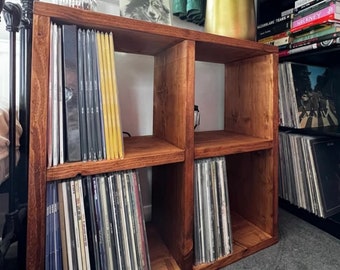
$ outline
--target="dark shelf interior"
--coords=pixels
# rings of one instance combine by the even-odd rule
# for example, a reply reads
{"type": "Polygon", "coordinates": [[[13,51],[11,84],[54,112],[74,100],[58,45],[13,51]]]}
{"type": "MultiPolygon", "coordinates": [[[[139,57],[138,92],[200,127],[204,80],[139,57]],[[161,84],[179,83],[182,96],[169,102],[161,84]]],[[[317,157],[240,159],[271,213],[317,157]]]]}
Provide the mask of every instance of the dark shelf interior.
{"type": "Polygon", "coordinates": [[[288,56],[280,57],[280,62],[288,62],[286,61],[305,63],[303,64],[318,65],[331,67],[335,67],[339,66],[340,46],[340,45],[331,45],[330,47],[326,47],[315,49],[294,54],[288,56]]]}
{"type": "Polygon", "coordinates": [[[258,24],[267,22],[276,18],[280,17],[282,11],[287,10],[293,7],[294,7],[294,0],[277,1],[275,0],[260,0],[258,1],[257,14],[257,20],[258,24]]]}
{"type": "Polygon", "coordinates": [[[290,131],[296,133],[310,135],[323,136],[327,136],[340,137],[340,126],[330,126],[326,127],[310,128],[297,129],[285,127],[280,127],[279,130],[282,131],[290,131]]]}

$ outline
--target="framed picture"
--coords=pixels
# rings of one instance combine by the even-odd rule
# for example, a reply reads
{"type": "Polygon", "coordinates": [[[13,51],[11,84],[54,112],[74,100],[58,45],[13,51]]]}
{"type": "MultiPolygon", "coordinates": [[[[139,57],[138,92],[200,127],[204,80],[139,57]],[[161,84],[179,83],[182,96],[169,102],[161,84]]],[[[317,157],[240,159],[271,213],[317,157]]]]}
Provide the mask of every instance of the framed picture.
{"type": "Polygon", "coordinates": [[[135,19],[158,23],[171,25],[171,16],[170,5],[169,0],[120,0],[120,14],[121,16],[135,19]]]}

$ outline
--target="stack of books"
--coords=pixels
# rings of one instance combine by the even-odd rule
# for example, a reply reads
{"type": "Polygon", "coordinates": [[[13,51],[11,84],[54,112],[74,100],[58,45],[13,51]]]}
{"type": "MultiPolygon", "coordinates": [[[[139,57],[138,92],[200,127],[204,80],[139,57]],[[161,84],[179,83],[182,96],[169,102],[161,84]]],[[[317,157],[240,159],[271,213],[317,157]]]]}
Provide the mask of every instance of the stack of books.
{"type": "Polygon", "coordinates": [[[294,5],[290,19],[290,29],[285,29],[284,33],[278,34],[275,30],[278,26],[281,18],[275,19],[272,25],[271,35],[265,39],[261,38],[262,29],[264,24],[258,26],[258,42],[274,45],[279,47],[279,56],[286,56],[306,51],[322,48],[328,48],[332,46],[335,46],[340,43],[340,1],[336,0],[296,0],[294,5]],[[285,42],[282,43],[282,36],[286,37],[285,42]]]}
{"type": "Polygon", "coordinates": [[[288,11],[288,14],[282,13],[280,17],[264,23],[257,25],[257,41],[261,43],[277,46],[281,49],[287,48],[290,42],[289,30],[291,26],[291,22],[293,15],[292,11],[288,11]]]}

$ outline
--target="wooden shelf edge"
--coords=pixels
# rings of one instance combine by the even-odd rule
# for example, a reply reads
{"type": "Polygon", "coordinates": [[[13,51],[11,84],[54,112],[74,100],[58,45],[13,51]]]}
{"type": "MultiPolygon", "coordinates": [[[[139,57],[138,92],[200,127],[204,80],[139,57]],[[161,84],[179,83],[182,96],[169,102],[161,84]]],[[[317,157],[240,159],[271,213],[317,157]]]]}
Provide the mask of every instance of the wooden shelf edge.
{"type": "Polygon", "coordinates": [[[278,51],[277,47],[253,41],[237,39],[220,35],[216,35],[209,33],[172,26],[173,25],[158,24],[140,20],[136,20],[113,15],[86,10],[48,3],[40,2],[38,1],[34,3],[34,14],[45,16],[48,16],[59,21],[64,21],[69,23],[73,23],[87,27],[97,27],[111,29],[124,30],[143,33],[142,32],[163,37],[168,37],[173,40],[192,40],[203,43],[212,44],[220,44],[229,48],[234,48],[252,51],[253,52],[258,55],[262,55],[270,53],[277,53],[278,51]]]}
{"type": "Polygon", "coordinates": [[[171,254],[162,240],[156,228],[151,223],[147,223],[146,227],[147,229],[148,242],[150,255],[151,267],[153,269],[161,269],[176,270],[180,270],[180,269],[174,258],[171,255],[171,254]]]}
{"type": "Polygon", "coordinates": [[[113,160],[92,161],[82,162],[72,162],[66,163],[53,167],[47,169],[47,181],[51,181],[70,178],[80,175],[91,175],[116,171],[132,169],[175,163],[184,161],[184,150],[177,147],[165,141],[153,136],[142,136],[138,137],[134,137],[124,138],[124,152],[125,150],[124,158],[113,160]]]}
{"type": "Polygon", "coordinates": [[[208,131],[204,132],[195,132],[195,159],[228,155],[233,154],[250,152],[270,149],[274,147],[274,141],[272,140],[254,137],[241,134],[225,131],[208,131]]]}

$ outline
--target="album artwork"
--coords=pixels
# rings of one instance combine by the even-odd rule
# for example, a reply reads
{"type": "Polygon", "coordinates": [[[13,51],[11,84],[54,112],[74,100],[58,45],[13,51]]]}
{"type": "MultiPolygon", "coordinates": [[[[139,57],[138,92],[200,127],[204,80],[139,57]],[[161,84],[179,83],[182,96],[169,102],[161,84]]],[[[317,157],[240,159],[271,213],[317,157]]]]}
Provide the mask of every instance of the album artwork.
{"type": "Polygon", "coordinates": [[[142,20],[151,22],[171,25],[171,18],[170,5],[169,0],[120,0],[120,14],[121,16],[139,20],[142,20]]]}

